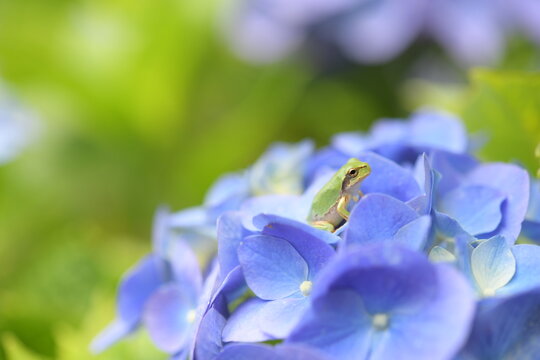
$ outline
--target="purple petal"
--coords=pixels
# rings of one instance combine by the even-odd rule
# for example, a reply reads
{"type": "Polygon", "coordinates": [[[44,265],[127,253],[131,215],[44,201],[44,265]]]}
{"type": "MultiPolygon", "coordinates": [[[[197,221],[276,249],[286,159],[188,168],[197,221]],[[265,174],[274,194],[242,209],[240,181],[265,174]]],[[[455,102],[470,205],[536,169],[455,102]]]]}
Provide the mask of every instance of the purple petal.
{"type": "Polygon", "coordinates": [[[381,193],[386,194],[402,201],[407,201],[422,194],[419,186],[411,172],[401,167],[397,164],[387,159],[373,153],[365,153],[359,155],[359,159],[370,164],[371,169],[371,173],[363,182],[361,188],[364,193],[381,193]]]}
{"type": "Polygon", "coordinates": [[[309,345],[319,349],[337,359],[367,359],[372,335],[371,326],[371,318],[367,312],[360,296],[349,290],[337,290],[329,293],[315,302],[313,306],[303,318],[287,340],[287,343],[300,343],[309,345]]]}
{"type": "Polygon", "coordinates": [[[241,243],[238,249],[238,256],[248,285],[258,297],[268,300],[278,299],[289,296],[299,291],[300,284],[307,279],[309,270],[306,262],[294,247],[290,243],[285,240],[273,237],[262,235],[255,235],[247,238],[241,243]]]}
{"type": "Polygon", "coordinates": [[[506,202],[502,209],[503,218],[500,224],[496,230],[486,235],[486,237],[491,237],[495,235],[501,235],[506,237],[508,241],[513,243],[520,233],[521,225],[527,210],[529,195],[529,176],[527,171],[515,165],[499,163],[481,165],[474,169],[467,177],[466,181],[468,185],[481,185],[499,190],[506,198],[506,202]]]}
{"type": "Polygon", "coordinates": [[[224,276],[234,268],[239,265],[237,253],[237,249],[240,242],[247,236],[252,234],[243,227],[242,222],[243,217],[241,213],[237,212],[226,212],[218,220],[217,226],[218,242],[218,258],[222,276],[224,276]]]}
{"type": "MultiPolygon", "coordinates": [[[[418,214],[411,208],[402,202],[389,196],[381,194],[369,194],[364,196],[352,211],[348,224],[348,228],[345,235],[346,245],[359,244],[366,244],[392,241],[394,236],[402,227],[418,218],[418,214]]],[[[417,239],[411,238],[411,242],[418,243],[417,239]]],[[[402,237],[402,241],[408,241],[402,237]]],[[[424,240],[426,235],[423,235],[424,240]]]]}
{"type": "Polygon", "coordinates": [[[195,319],[195,314],[196,304],[192,302],[190,298],[184,294],[183,290],[177,285],[171,284],[163,287],[156,292],[149,300],[145,310],[144,319],[145,324],[152,339],[158,348],[170,353],[174,353],[183,349],[186,345],[191,336],[192,324],[195,319]]]}
{"type": "Polygon", "coordinates": [[[95,337],[92,341],[90,345],[90,351],[94,356],[102,352],[115,343],[128,335],[133,331],[133,327],[120,320],[115,320],[110,324],[95,337]]]}
{"type": "Polygon", "coordinates": [[[196,337],[195,343],[194,360],[203,360],[216,358],[222,349],[222,331],[225,326],[226,320],[221,313],[213,308],[210,308],[201,321],[196,337]]]}
{"type": "Polygon", "coordinates": [[[540,286],[540,246],[525,244],[520,245],[516,245],[512,247],[512,252],[515,258],[516,264],[516,270],[514,275],[508,284],[502,288],[496,293],[499,295],[510,294],[519,292],[540,286]]]}
{"type": "Polygon", "coordinates": [[[164,281],[165,264],[158,256],[150,255],[143,259],[125,275],[119,287],[117,310],[119,318],[129,326],[135,326],[140,320],[146,303],[152,294],[161,286],[164,281]]]}
{"type": "Polygon", "coordinates": [[[281,238],[288,239],[295,247],[302,248],[311,241],[319,242],[321,240],[328,244],[332,244],[337,243],[340,239],[339,237],[332,233],[315,228],[307,224],[283,217],[275,215],[262,214],[254,218],[253,222],[261,230],[263,234],[281,238]]]}
{"type": "Polygon", "coordinates": [[[173,278],[175,282],[182,285],[184,289],[184,293],[190,297],[194,301],[199,298],[202,286],[202,276],[200,267],[196,256],[193,251],[185,242],[179,240],[170,242],[170,246],[167,251],[173,274],[173,278]]]}
{"type": "Polygon", "coordinates": [[[535,288],[518,294],[501,298],[488,298],[479,303],[471,333],[467,343],[460,355],[465,358],[480,359],[535,359],[540,351],[540,343],[538,339],[540,332],[540,288],[535,288]]]}
{"type": "Polygon", "coordinates": [[[300,298],[291,298],[269,301],[265,301],[255,298],[248,300],[246,305],[239,307],[228,320],[224,333],[224,341],[265,341],[269,340],[286,338],[302,317],[309,306],[309,299],[305,297],[300,298]],[[244,337],[249,333],[253,333],[248,340],[244,337]],[[257,336],[254,340],[254,334],[257,336]]]}
{"type": "Polygon", "coordinates": [[[354,290],[362,297],[366,309],[371,313],[384,313],[394,311],[412,311],[423,307],[432,297],[435,290],[436,278],[435,270],[426,257],[415,251],[401,247],[377,244],[352,248],[338,255],[320,274],[317,283],[312,292],[312,298],[316,299],[331,290],[346,289],[354,290]]]}
{"type": "Polygon", "coordinates": [[[467,149],[467,133],[461,121],[457,118],[451,115],[443,113],[430,111],[421,111],[413,115],[411,119],[409,132],[407,138],[409,144],[425,150],[436,149],[457,153],[464,153],[467,149]]]}
{"type": "Polygon", "coordinates": [[[478,235],[493,232],[502,220],[501,205],[505,198],[504,194],[496,189],[485,186],[462,186],[446,194],[438,204],[437,209],[447,214],[459,222],[460,226],[466,231],[472,235],[478,235]]]}
{"type": "Polygon", "coordinates": [[[426,305],[416,313],[391,315],[388,329],[373,349],[371,355],[371,359],[395,359],[412,360],[423,359],[427,360],[434,359],[451,359],[466,340],[474,313],[474,299],[472,290],[464,277],[450,266],[442,264],[437,266],[437,293],[426,305]]]}

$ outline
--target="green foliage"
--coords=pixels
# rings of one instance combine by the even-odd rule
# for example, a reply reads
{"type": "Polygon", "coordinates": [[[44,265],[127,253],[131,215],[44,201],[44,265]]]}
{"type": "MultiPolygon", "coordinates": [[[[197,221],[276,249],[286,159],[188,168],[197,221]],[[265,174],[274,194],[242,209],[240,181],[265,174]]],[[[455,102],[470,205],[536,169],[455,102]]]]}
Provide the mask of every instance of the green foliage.
{"type": "Polygon", "coordinates": [[[532,173],[536,172],[538,165],[534,155],[535,148],[540,142],[540,74],[511,72],[502,72],[482,70],[478,70],[471,73],[472,88],[462,114],[470,131],[485,133],[488,141],[480,150],[479,155],[486,159],[504,161],[517,161],[526,166],[532,173]]]}

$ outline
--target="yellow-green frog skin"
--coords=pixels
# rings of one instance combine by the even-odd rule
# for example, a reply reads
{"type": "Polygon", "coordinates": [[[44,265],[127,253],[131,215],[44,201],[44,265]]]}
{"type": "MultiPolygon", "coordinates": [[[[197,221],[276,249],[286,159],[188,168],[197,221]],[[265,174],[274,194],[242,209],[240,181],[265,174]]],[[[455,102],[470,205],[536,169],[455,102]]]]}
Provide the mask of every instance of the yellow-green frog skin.
{"type": "Polygon", "coordinates": [[[314,227],[333,232],[339,227],[341,223],[348,220],[350,214],[347,207],[352,198],[357,202],[359,197],[363,195],[359,188],[363,179],[365,179],[371,172],[370,165],[355,158],[350,158],[332,177],[315,196],[307,220],[314,227]]]}

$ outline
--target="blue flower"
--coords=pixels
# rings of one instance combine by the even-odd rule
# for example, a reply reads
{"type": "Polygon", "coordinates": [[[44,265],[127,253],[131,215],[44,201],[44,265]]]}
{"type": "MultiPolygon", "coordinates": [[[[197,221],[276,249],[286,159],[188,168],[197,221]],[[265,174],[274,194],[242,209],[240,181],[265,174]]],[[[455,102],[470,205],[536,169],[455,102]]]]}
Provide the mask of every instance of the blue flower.
{"type": "Polygon", "coordinates": [[[523,234],[532,240],[536,241],[540,241],[540,180],[531,181],[530,188],[530,196],[528,208],[523,225],[523,234]]]}
{"type": "Polygon", "coordinates": [[[219,360],[250,360],[254,359],[263,360],[327,360],[329,358],[314,349],[302,345],[284,344],[273,347],[265,345],[251,344],[232,344],[223,350],[216,359],[219,360]]]}
{"type": "Polygon", "coordinates": [[[263,222],[264,226],[259,234],[244,238],[237,248],[238,258],[248,286],[256,296],[242,304],[233,313],[224,329],[223,338],[225,342],[236,341],[251,342],[285,338],[301,317],[309,304],[309,296],[319,273],[334,254],[334,249],[317,235],[325,235],[324,231],[312,228],[310,226],[274,216],[262,215],[255,219],[258,224],[263,222]]]}
{"type": "Polygon", "coordinates": [[[536,287],[513,295],[500,298],[490,298],[480,301],[469,338],[466,345],[457,358],[467,360],[478,359],[537,359],[540,351],[540,344],[538,340],[540,336],[540,288],[536,287]]]}
{"type": "Polygon", "coordinates": [[[436,359],[451,358],[466,340],[474,311],[473,294],[465,279],[454,269],[447,265],[433,265],[422,255],[406,248],[384,245],[358,247],[343,253],[324,269],[313,291],[311,308],[286,341],[294,343],[304,343],[322,350],[338,359],[436,359]]]}

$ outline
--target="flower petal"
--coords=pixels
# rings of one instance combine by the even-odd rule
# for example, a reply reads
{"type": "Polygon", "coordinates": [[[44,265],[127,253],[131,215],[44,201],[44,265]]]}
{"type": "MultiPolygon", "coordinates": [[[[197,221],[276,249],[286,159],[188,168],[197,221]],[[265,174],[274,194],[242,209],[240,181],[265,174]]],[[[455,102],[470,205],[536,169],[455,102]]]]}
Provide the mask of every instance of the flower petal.
{"type": "Polygon", "coordinates": [[[515,258],[516,266],[515,274],[507,285],[500,289],[497,293],[499,295],[516,293],[536,287],[540,287],[540,246],[527,244],[513,246],[511,250],[515,258]]]}
{"type": "Polygon", "coordinates": [[[422,194],[419,186],[411,172],[395,163],[394,162],[374,153],[367,152],[359,155],[359,159],[369,164],[371,168],[371,173],[363,182],[361,188],[364,193],[381,193],[386,194],[402,201],[407,201],[412,199],[417,196],[422,194]]]}
{"type": "Polygon", "coordinates": [[[368,356],[372,334],[370,328],[371,318],[366,311],[360,296],[349,290],[334,290],[316,301],[300,322],[286,341],[286,343],[300,343],[309,345],[319,349],[337,359],[364,359],[368,356]]]}
{"type": "Polygon", "coordinates": [[[274,237],[262,235],[255,235],[247,238],[241,243],[238,249],[238,256],[248,285],[259,298],[269,300],[277,299],[289,296],[299,291],[300,284],[307,279],[309,270],[306,262],[293,246],[285,240],[274,237]]]}
{"type": "Polygon", "coordinates": [[[215,359],[222,349],[222,332],[227,320],[220,312],[213,308],[210,308],[201,320],[195,341],[194,360],[215,359]]]}
{"type": "Polygon", "coordinates": [[[234,268],[239,265],[237,251],[238,246],[245,237],[251,235],[252,233],[245,229],[242,223],[243,215],[239,212],[225,212],[218,220],[217,226],[218,242],[218,258],[222,277],[229,273],[234,268]]]}
{"type": "Polygon", "coordinates": [[[376,360],[395,359],[412,360],[423,359],[427,360],[434,359],[450,359],[457,353],[467,338],[469,331],[469,327],[473,318],[475,304],[472,289],[463,276],[449,265],[441,264],[436,266],[437,280],[437,291],[434,297],[419,311],[415,313],[410,313],[390,315],[389,328],[372,350],[371,359],[376,360]]]}
{"type": "Polygon", "coordinates": [[[184,294],[183,290],[179,286],[172,284],[164,286],[155,293],[149,300],[144,313],[144,321],[150,335],[157,347],[169,353],[174,353],[183,349],[190,338],[192,329],[192,323],[195,319],[195,314],[196,304],[192,302],[190,298],[184,294]]]}
{"type": "MultiPolygon", "coordinates": [[[[348,228],[345,235],[346,245],[359,244],[366,244],[391,241],[396,233],[405,225],[418,218],[418,214],[412,209],[401,201],[386,195],[380,194],[369,194],[364,196],[351,213],[348,223],[348,228]]],[[[402,242],[407,240],[402,237],[402,242]]],[[[417,242],[415,238],[411,240],[417,242]]]]}
{"type": "Polygon", "coordinates": [[[516,268],[516,261],[504,237],[497,236],[483,242],[474,249],[472,253],[471,260],[472,271],[476,282],[484,294],[492,294],[498,289],[507,284],[514,275],[516,268]]]}
{"type": "Polygon", "coordinates": [[[496,230],[486,235],[489,237],[496,235],[501,235],[506,237],[507,241],[511,244],[517,239],[521,229],[521,224],[524,219],[528,204],[529,196],[529,176],[527,171],[515,165],[499,163],[492,163],[478,166],[467,176],[466,183],[470,185],[481,185],[499,190],[506,198],[506,202],[502,209],[503,218],[501,222],[496,230]]]}
{"type": "Polygon", "coordinates": [[[501,205],[505,198],[504,194],[497,190],[486,186],[464,186],[456,189],[446,194],[437,206],[438,210],[447,214],[456,219],[464,230],[473,235],[477,235],[489,233],[496,229],[502,218],[501,205]]]}
{"type": "Polygon", "coordinates": [[[268,301],[263,300],[256,298],[251,298],[243,303],[234,311],[224,327],[222,337],[224,342],[229,342],[233,341],[238,342],[259,342],[266,341],[272,338],[261,329],[259,317],[260,315],[260,310],[268,301]]]}

